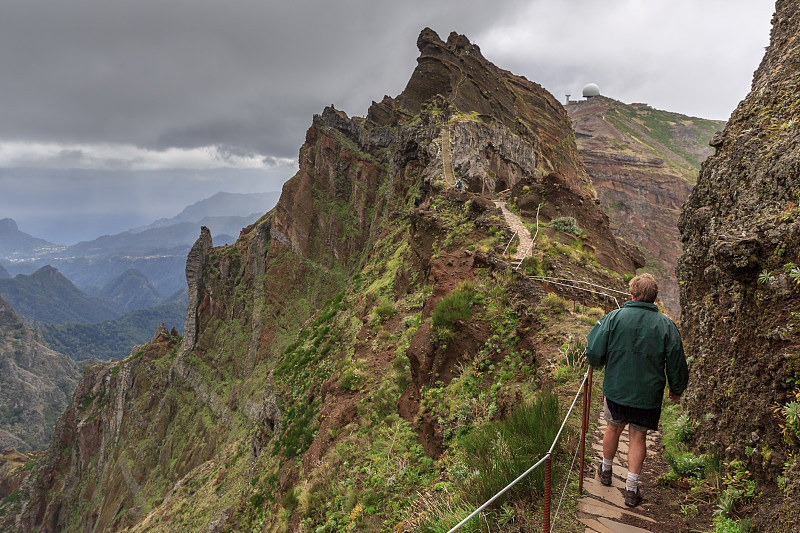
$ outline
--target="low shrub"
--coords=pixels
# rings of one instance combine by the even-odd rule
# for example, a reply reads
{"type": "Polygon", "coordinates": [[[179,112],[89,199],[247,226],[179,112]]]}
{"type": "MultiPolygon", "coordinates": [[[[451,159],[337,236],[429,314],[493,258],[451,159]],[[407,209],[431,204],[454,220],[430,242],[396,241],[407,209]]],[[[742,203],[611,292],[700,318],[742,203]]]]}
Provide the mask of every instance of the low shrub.
{"type": "Polygon", "coordinates": [[[583,232],[573,217],[560,217],[551,221],[548,226],[559,231],[571,234],[575,236],[581,236],[583,232]]]}
{"type": "Polygon", "coordinates": [[[565,312],[571,304],[568,300],[553,293],[549,293],[540,301],[539,306],[542,308],[549,309],[557,313],[565,312]]]}
{"type": "Polygon", "coordinates": [[[468,281],[464,281],[459,288],[453,291],[442,299],[435,307],[431,315],[433,327],[440,330],[451,330],[455,322],[459,320],[466,320],[470,318],[472,313],[472,307],[476,293],[475,285],[468,281]]]}
{"type": "Polygon", "coordinates": [[[393,316],[399,311],[390,303],[385,302],[380,304],[375,308],[374,313],[380,320],[384,320],[393,316]]]}
{"type": "MultiPolygon", "coordinates": [[[[464,436],[460,443],[463,460],[468,471],[475,473],[463,481],[463,492],[472,503],[479,504],[489,499],[545,455],[557,433],[561,423],[558,397],[550,392],[545,392],[533,400],[517,406],[508,418],[500,421],[487,423],[464,436]]],[[[544,468],[535,470],[506,493],[505,497],[529,497],[532,492],[542,493],[544,480],[544,468]]]]}
{"type": "MultiPolygon", "coordinates": [[[[438,497],[437,494],[435,499],[431,498],[424,513],[419,518],[414,530],[424,533],[446,533],[459,523],[474,510],[472,506],[466,502],[458,495],[450,495],[450,497],[438,497]]],[[[481,530],[480,525],[481,516],[480,515],[463,526],[459,531],[467,533],[477,533],[481,530]]]]}
{"type": "Polygon", "coordinates": [[[675,424],[675,434],[678,442],[687,442],[691,439],[697,424],[689,418],[688,414],[684,413],[677,418],[675,424]]]}
{"type": "Polygon", "coordinates": [[[585,355],[586,343],[582,340],[575,340],[561,346],[561,352],[562,352],[565,365],[576,369],[586,367],[586,359],[585,355]]]}

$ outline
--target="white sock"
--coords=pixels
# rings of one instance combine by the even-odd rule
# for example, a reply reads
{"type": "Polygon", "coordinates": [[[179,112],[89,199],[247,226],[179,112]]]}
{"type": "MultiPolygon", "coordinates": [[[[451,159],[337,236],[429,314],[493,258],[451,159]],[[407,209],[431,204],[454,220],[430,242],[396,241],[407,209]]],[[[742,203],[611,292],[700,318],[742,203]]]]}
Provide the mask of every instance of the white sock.
{"type": "Polygon", "coordinates": [[[603,456],[602,463],[602,471],[610,471],[612,468],[613,463],[613,459],[611,460],[607,459],[603,456]]]}
{"type": "Polygon", "coordinates": [[[636,492],[638,487],[639,474],[635,474],[631,472],[628,472],[626,483],[626,490],[636,492]]]}

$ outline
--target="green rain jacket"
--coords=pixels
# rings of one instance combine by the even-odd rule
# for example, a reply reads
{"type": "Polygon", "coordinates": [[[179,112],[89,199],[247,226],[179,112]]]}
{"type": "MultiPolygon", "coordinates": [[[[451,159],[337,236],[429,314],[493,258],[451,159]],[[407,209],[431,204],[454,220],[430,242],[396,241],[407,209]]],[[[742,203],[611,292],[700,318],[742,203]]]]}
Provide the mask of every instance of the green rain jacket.
{"type": "Polygon", "coordinates": [[[587,337],[586,357],[589,364],[596,367],[606,367],[603,389],[605,396],[614,402],[626,406],[644,409],[653,409],[661,406],[665,384],[669,382],[670,392],[681,396],[688,384],[688,369],[679,332],[673,321],[659,312],[655,304],[636,301],[627,301],[623,308],[610,312],[597,323],[587,337]]]}

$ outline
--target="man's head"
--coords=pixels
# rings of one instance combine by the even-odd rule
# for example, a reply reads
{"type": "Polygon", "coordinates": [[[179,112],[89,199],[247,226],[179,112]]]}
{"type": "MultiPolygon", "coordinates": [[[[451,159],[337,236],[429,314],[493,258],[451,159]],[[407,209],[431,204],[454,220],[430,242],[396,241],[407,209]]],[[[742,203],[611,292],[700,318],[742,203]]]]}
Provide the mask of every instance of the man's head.
{"type": "Polygon", "coordinates": [[[654,277],[650,274],[646,273],[637,276],[630,280],[629,287],[633,300],[649,303],[653,303],[658,295],[658,287],[654,277]]]}

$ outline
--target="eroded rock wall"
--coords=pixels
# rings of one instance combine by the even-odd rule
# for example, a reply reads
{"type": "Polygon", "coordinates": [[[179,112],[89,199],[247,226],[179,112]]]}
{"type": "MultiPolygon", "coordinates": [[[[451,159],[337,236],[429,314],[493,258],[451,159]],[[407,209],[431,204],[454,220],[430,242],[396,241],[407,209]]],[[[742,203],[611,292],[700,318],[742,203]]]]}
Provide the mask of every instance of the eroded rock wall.
{"type": "Polygon", "coordinates": [[[724,460],[743,459],[774,502],[759,505],[759,518],[769,531],[795,531],[799,508],[790,495],[798,492],[800,468],[788,461],[798,450],[798,439],[781,431],[781,420],[772,409],[787,404],[800,384],[800,322],[795,314],[800,307],[800,271],[795,270],[800,261],[800,129],[797,125],[800,105],[800,1],[780,0],[776,5],[770,45],[754,77],[751,92],[736,109],[721,136],[712,141],[718,151],[704,163],[698,182],[681,213],[680,226],[685,252],[678,267],[683,311],[683,333],[691,363],[691,381],[685,400],[693,418],[699,421],[697,443],[719,454],[724,460]],[[778,490],[777,476],[787,476],[786,490],[778,490]]]}

